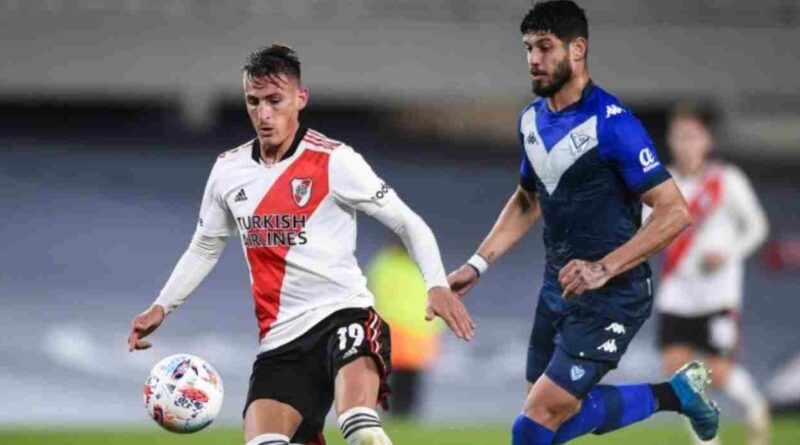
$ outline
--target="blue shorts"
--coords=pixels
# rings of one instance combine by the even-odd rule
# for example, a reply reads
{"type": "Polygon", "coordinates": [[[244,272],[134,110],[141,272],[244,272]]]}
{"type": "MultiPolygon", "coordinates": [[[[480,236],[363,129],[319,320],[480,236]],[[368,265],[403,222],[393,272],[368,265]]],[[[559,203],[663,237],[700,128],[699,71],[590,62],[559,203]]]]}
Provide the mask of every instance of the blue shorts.
{"type": "Polygon", "coordinates": [[[652,303],[650,283],[643,280],[621,288],[605,289],[592,295],[583,295],[575,298],[589,297],[594,301],[608,302],[606,307],[599,308],[562,299],[560,285],[547,281],[543,285],[537,305],[535,318],[529,342],[526,377],[533,384],[543,373],[573,395],[581,399],[598,383],[607,372],[615,368],[635,335],[649,316],[652,303]],[[637,299],[642,302],[634,311],[627,311],[623,305],[618,308],[610,307],[613,301],[631,301],[637,299]]]}

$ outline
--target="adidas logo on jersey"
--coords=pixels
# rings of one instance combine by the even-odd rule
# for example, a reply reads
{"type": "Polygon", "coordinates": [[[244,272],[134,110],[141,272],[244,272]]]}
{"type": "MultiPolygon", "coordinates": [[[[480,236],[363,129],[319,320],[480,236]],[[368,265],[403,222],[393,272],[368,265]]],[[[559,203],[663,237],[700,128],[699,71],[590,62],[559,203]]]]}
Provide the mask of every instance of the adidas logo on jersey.
{"type": "Polygon", "coordinates": [[[620,114],[625,112],[625,110],[614,104],[606,106],[606,118],[620,114]]]}
{"type": "Polygon", "coordinates": [[[240,190],[236,195],[234,201],[236,202],[240,202],[245,201],[248,199],[244,189],[240,189],[240,190]]]}
{"type": "Polygon", "coordinates": [[[613,353],[617,352],[617,346],[615,340],[616,339],[609,339],[601,345],[597,347],[597,350],[601,350],[608,353],[613,353]]]}
{"type": "Polygon", "coordinates": [[[622,324],[614,322],[605,328],[605,331],[610,331],[614,333],[615,334],[621,335],[626,334],[626,332],[625,328],[622,324]]]}

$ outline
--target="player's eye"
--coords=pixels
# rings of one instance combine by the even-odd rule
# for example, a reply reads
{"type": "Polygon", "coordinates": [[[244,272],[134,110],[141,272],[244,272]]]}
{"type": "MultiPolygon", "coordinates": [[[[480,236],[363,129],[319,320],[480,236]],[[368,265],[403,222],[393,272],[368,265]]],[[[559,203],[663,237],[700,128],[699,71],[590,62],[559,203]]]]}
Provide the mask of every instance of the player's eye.
{"type": "Polygon", "coordinates": [[[248,104],[253,106],[257,106],[259,102],[258,98],[257,98],[253,96],[248,96],[246,100],[248,104]]]}

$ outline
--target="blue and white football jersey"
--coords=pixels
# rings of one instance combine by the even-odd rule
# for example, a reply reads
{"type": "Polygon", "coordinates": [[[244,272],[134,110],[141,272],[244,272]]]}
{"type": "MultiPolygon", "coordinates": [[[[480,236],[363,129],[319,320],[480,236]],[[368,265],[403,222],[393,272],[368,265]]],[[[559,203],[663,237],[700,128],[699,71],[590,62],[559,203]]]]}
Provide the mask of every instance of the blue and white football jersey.
{"type": "MultiPolygon", "coordinates": [[[[545,280],[557,280],[558,271],[572,259],[598,260],[631,239],[641,226],[641,194],[671,177],[657,157],[652,140],[642,125],[619,100],[602,89],[590,83],[584,90],[580,101],[559,112],[549,110],[545,99],[539,98],[524,109],[520,119],[518,133],[522,150],[520,185],[527,190],[536,192],[542,208],[546,254],[545,280]]],[[[646,262],[611,281],[610,285],[648,278],[652,272],[646,262]]]]}

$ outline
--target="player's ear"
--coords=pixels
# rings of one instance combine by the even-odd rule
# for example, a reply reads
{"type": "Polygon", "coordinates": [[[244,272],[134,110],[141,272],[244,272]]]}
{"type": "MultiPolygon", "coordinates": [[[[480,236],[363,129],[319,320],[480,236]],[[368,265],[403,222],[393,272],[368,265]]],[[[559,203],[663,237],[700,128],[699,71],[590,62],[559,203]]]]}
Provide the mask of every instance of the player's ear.
{"type": "Polygon", "coordinates": [[[585,61],[588,51],[588,42],[585,38],[581,37],[575,37],[570,44],[570,55],[573,61],[585,61]]]}
{"type": "Polygon", "coordinates": [[[307,88],[299,84],[298,89],[298,93],[296,98],[298,106],[298,110],[303,110],[308,103],[309,93],[307,88]]]}

